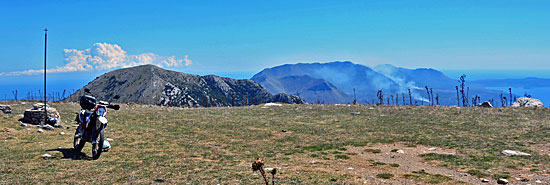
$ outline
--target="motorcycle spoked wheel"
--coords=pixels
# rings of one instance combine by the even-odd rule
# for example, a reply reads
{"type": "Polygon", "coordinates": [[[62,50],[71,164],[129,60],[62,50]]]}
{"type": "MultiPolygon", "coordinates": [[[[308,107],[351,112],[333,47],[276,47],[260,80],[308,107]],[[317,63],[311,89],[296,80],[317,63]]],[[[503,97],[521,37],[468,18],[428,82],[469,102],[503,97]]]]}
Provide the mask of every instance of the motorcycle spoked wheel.
{"type": "Polygon", "coordinates": [[[102,128],[99,135],[99,140],[97,144],[92,145],[92,156],[93,160],[97,160],[101,155],[103,150],[104,138],[104,129],[102,128]]]}
{"type": "MultiPolygon", "coordinates": [[[[86,142],[85,140],[81,139],[82,135],[81,137],[74,137],[73,144],[75,150],[79,152],[81,152],[86,142]]],[[[75,136],[78,132],[78,127],[76,132],[75,130],[75,136]]]]}

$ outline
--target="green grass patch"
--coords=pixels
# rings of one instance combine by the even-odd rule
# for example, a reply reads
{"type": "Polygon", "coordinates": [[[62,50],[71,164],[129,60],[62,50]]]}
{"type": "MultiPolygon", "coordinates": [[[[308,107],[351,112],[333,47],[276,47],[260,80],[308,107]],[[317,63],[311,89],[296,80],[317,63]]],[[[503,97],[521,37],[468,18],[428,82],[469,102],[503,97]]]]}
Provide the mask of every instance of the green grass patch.
{"type": "Polygon", "coordinates": [[[389,179],[393,177],[394,177],[394,175],[390,173],[380,173],[382,174],[377,174],[376,177],[379,178],[385,179],[389,179]]]}
{"type": "Polygon", "coordinates": [[[489,176],[489,175],[478,170],[474,169],[471,169],[467,171],[468,174],[473,175],[479,178],[481,178],[489,176]]]}

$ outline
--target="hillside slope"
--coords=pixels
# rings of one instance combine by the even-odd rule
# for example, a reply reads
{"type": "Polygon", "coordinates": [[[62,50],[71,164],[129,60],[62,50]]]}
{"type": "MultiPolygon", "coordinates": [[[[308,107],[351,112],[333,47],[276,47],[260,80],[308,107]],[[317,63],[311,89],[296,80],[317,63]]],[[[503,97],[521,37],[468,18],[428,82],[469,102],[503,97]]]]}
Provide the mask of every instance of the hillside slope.
{"type": "Polygon", "coordinates": [[[303,101],[297,97],[285,94],[273,95],[260,85],[250,80],[239,80],[212,75],[202,76],[167,70],[151,65],[145,65],[134,67],[121,69],[109,72],[100,76],[66,99],[72,101],[77,101],[84,92],[83,89],[88,88],[94,96],[101,100],[116,101],[112,99],[115,95],[120,95],[121,98],[115,102],[131,102],[143,104],[170,106],[197,107],[224,106],[236,106],[257,104],[285,100],[284,103],[303,103],[303,101]]]}
{"type": "Polygon", "coordinates": [[[324,94],[323,97],[334,97],[331,99],[319,99],[322,101],[334,103],[349,103],[354,94],[353,89],[356,88],[357,98],[361,101],[365,101],[376,96],[377,90],[382,89],[392,92],[396,91],[400,88],[395,82],[383,75],[365,66],[356,64],[349,62],[332,62],[328,63],[308,63],[288,64],[265,69],[251,78],[253,80],[265,86],[267,86],[271,93],[295,93],[295,86],[302,86],[301,89],[308,90],[310,95],[308,95],[308,92],[299,94],[301,98],[308,100],[316,100],[320,98],[319,94],[324,94]],[[302,83],[304,78],[296,78],[296,76],[307,76],[311,78],[317,79],[316,83],[302,83]],[[324,88],[319,89],[315,87],[320,83],[325,83],[325,87],[332,87],[328,89],[324,88]]]}

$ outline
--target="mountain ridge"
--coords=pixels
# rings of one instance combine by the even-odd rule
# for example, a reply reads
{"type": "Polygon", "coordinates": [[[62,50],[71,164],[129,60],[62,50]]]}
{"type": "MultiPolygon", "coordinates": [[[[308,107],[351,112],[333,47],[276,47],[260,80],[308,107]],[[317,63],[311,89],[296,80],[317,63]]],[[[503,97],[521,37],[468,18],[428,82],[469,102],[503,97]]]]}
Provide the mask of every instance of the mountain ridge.
{"type": "Polygon", "coordinates": [[[169,106],[198,107],[225,106],[237,106],[258,104],[268,102],[303,103],[301,99],[292,95],[284,94],[273,95],[260,85],[252,80],[242,79],[235,79],[210,75],[202,76],[184,73],[168,70],[152,65],[143,65],[134,67],[115,70],[99,76],[81,89],[67,98],[70,101],[77,101],[84,93],[83,89],[90,89],[91,93],[97,98],[101,100],[112,101],[122,103],[132,102],[142,104],[169,106]],[[112,99],[115,95],[119,95],[121,99],[117,100],[112,99]]]}

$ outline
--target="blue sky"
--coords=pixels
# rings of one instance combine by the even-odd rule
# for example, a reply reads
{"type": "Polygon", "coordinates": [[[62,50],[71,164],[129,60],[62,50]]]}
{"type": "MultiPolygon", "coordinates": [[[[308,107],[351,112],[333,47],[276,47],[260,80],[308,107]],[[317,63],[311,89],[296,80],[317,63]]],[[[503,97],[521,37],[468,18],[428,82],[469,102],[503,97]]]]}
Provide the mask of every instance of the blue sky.
{"type": "MultiPolygon", "coordinates": [[[[310,62],[351,61],[369,66],[387,63],[408,68],[427,67],[446,70],[474,69],[521,70],[550,70],[550,1],[506,1],[502,0],[486,1],[386,1],[226,1],[30,1],[0,1],[0,52],[0,73],[20,72],[43,67],[43,28],[48,27],[48,68],[63,67],[73,59],[67,60],[66,53],[79,54],[89,48],[101,50],[105,47],[124,53],[123,64],[118,64],[111,68],[106,64],[92,66],[87,73],[80,73],[74,68],[63,68],[58,71],[73,71],[65,74],[69,76],[85,74],[91,78],[106,71],[128,65],[132,61],[143,62],[142,56],[154,57],[150,60],[157,65],[170,60],[179,66],[164,63],[164,67],[186,72],[203,74],[212,73],[229,73],[247,71],[259,71],[265,68],[287,63],[310,62]],[[75,49],[68,52],[64,49],[75,49]]],[[[93,57],[93,53],[88,55],[87,62],[93,57]]]]}

